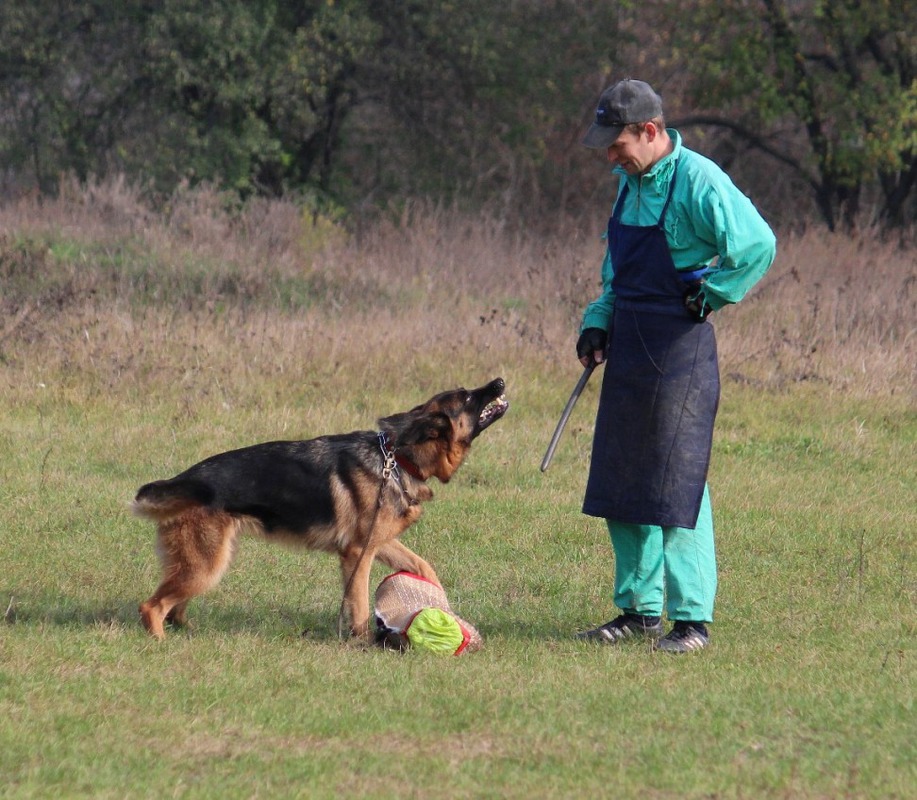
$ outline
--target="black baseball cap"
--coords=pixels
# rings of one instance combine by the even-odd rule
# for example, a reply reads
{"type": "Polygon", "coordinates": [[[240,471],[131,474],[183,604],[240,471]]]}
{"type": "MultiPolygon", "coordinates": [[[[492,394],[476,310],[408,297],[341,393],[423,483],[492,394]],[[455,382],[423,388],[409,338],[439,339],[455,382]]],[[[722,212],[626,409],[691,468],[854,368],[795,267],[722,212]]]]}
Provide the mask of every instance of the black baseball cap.
{"type": "Polygon", "coordinates": [[[626,125],[634,123],[642,123],[663,115],[662,101],[648,83],[633,79],[624,79],[603,92],[599,99],[594,121],[582,141],[583,146],[594,148],[607,148],[616,140],[626,125]]]}

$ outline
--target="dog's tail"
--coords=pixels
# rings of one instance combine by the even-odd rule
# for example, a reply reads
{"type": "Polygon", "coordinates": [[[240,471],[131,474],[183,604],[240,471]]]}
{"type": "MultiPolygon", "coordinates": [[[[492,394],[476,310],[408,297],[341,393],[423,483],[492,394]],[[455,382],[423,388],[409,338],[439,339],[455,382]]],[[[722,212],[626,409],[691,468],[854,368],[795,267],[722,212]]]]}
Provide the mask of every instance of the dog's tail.
{"type": "Polygon", "coordinates": [[[146,484],[139,489],[132,505],[133,514],[156,521],[163,521],[174,517],[190,509],[209,505],[214,499],[213,489],[205,482],[178,478],[156,481],[146,484]]]}

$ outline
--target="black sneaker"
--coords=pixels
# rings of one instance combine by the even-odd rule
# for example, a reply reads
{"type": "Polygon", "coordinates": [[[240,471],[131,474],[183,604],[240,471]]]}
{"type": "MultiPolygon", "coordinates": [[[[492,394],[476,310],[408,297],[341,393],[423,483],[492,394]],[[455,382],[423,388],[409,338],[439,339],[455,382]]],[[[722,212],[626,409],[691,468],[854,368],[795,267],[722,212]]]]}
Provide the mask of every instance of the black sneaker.
{"type": "Polygon", "coordinates": [[[606,644],[616,644],[626,639],[637,637],[646,637],[657,639],[662,635],[663,629],[661,618],[625,613],[597,628],[576,634],[576,639],[606,644]]]}
{"type": "Polygon", "coordinates": [[[709,633],[704,623],[694,622],[676,621],[671,632],[656,643],[656,649],[673,653],[685,653],[705,648],[709,642],[709,633]]]}

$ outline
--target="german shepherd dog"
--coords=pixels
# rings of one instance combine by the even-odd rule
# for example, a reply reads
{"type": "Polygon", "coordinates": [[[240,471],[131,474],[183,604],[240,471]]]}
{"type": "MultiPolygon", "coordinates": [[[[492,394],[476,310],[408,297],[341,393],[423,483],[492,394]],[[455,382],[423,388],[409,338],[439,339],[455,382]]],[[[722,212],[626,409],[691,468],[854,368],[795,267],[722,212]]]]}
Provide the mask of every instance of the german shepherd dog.
{"type": "Polygon", "coordinates": [[[153,637],[164,639],[164,624],[184,625],[188,601],[215,586],[230,564],[239,534],[245,531],[339,556],[344,589],[342,609],[349,617],[352,635],[369,638],[369,572],[375,557],[394,570],[407,570],[440,584],[432,567],[397,539],[421,515],[421,503],[434,496],[426,481],[433,477],[447,483],[466,458],[474,438],[506,413],[505,382],[499,378],[471,391],[461,388],[441,393],[413,409],[378,420],[379,431],[360,431],[305,440],[268,442],[211,456],[171,479],[151,482],[139,488],[133,504],[134,513],[157,522],[157,549],[163,568],[163,580],[153,595],[139,606],[142,623],[153,637]]]}

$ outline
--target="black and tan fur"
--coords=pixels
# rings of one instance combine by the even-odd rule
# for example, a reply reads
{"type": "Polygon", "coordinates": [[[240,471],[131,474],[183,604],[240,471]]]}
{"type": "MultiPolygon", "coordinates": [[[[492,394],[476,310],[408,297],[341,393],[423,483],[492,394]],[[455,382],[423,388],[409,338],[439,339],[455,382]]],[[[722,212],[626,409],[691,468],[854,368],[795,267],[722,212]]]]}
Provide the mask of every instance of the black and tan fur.
{"type": "Polygon", "coordinates": [[[158,523],[157,549],[163,566],[163,580],[153,595],[139,606],[142,622],[153,637],[164,638],[164,623],[184,624],[188,601],[213,587],[229,567],[239,533],[248,532],[317,550],[338,554],[344,587],[344,606],[354,635],[369,635],[369,576],[374,557],[395,570],[407,570],[440,583],[432,567],[397,539],[421,515],[421,503],[433,497],[426,481],[434,477],[446,483],[463,462],[475,437],[505,413],[504,382],[500,378],[475,390],[458,389],[438,394],[420,406],[379,420],[379,431],[360,431],[305,440],[269,442],[212,456],[172,478],[142,485],[132,505],[135,513],[158,523]]]}

